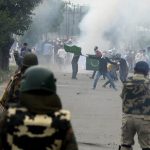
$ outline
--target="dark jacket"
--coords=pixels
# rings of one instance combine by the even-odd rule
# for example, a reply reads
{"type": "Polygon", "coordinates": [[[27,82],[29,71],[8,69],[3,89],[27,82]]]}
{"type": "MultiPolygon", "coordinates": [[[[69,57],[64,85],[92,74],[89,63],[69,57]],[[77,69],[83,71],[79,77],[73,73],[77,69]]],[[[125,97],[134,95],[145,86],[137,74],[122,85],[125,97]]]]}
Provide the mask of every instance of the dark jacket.
{"type": "Polygon", "coordinates": [[[127,75],[128,73],[128,66],[126,60],[123,58],[122,57],[119,61],[120,65],[119,66],[119,72],[127,75]]]}
{"type": "Polygon", "coordinates": [[[107,73],[107,64],[110,63],[116,65],[116,63],[111,61],[110,60],[108,57],[100,57],[90,56],[90,58],[97,59],[99,62],[99,71],[103,74],[107,73]]]}
{"type": "Polygon", "coordinates": [[[75,64],[73,63],[77,64],[79,60],[80,56],[81,55],[77,55],[75,53],[72,59],[72,62],[70,63],[75,64]]]}

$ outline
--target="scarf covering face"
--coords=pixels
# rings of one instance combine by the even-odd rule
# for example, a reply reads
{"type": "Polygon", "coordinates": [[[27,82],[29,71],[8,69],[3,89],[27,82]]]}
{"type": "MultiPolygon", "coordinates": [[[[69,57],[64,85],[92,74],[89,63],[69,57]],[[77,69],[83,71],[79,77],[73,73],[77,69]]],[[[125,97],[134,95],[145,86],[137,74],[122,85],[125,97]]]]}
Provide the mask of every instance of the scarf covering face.
{"type": "Polygon", "coordinates": [[[35,95],[31,94],[33,95],[26,93],[21,93],[20,96],[20,104],[28,109],[29,109],[29,111],[36,113],[47,113],[57,111],[61,109],[62,109],[62,105],[60,99],[57,94],[42,96],[44,95],[35,95]]]}

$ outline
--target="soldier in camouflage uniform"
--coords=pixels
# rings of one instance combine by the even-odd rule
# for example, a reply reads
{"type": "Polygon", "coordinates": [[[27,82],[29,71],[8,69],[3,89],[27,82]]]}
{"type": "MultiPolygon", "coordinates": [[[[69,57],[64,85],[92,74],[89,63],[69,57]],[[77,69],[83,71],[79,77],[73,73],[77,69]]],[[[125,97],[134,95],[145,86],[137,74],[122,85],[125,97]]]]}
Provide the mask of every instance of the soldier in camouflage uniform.
{"type": "Polygon", "coordinates": [[[133,76],[128,78],[128,80],[124,82],[124,85],[121,96],[122,100],[123,115],[122,120],[122,128],[121,145],[119,146],[119,150],[132,150],[132,146],[134,143],[134,137],[137,132],[139,143],[142,149],[143,150],[150,150],[150,80],[148,77],[149,67],[147,63],[143,61],[139,61],[141,62],[136,63],[134,70],[134,74],[133,76]]]}
{"type": "Polygon", "coordinates": [[[14,107],[9,107],[8,112],[6,116],[6,120],[1,129],[0,127],[1,133],[1,139],[2,143],[1,145],[2,149],[7,150],[78,150],[78,147],[76,141],[71,124],[70,119],[70,111],[62,109],[62,105],[60,100],[56,92],[56,83],[55,85],[56,80],[52,72],[42,67],[34,66],[26,70],[21,82],[20,91],[20,106],[14,107]]]}
{"type": "Polygon", "coordinates": [[[7,86],[1,99],[0,104],[5,107],[7,107],[7,104],[10,103],[15,104],[13,103],[18,103],[19,101],[19,88],[22,75],[25,71],[28,68],[34,65],[37,65],[38,64],[38,60],[36,55],[32,53],[27,53],[24,58],[23,61],[21,69],[17,72],[16,73],[13,77],[11,77],[10,81],[9,81],[7,86]]]}

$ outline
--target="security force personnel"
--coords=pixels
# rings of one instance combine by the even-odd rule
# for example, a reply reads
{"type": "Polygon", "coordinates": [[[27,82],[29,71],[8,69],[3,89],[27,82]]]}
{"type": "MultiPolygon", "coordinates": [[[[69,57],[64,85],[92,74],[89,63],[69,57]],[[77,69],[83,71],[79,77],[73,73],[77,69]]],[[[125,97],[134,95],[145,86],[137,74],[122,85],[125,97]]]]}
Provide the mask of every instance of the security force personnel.
{"type": "Polygon", "coordinates": [[[122,109],[123,113],[122,122],[122,129],[121,144],[119,148],[119,150],[132,150],[132,146],[134,143],[134,137],[136,133],[137,133],[140,146],[141,146],[142,150],[150,150],[150,79],[148,79],[148,77],[149,67],[147,63],[143,61],[140,61],[136,63],[134,70],[134,74],[133,76],[128,78],[128,80],[124,82],[124,85],[121,96],[122,100],[122,109]]]}
{"type": "Polygon", "coordinates": [[[9,81],[7,86],[0,101],[0,104],[5,107],[7,106],[7,103],[18,103],[19,101],[19,88],[22,75],[26,69],[34,65],[38,65],[38,59],[36,55],[32,53],[27,53],[24,57],[21,69],[12,77],[11,77],[10,81],[9,81]]]}
{"type": "Polygon", "coordinates": [[[70,111],[62,109],[62,105],[60,99],[56,93],[56,80],[52,72],[42,67],[37,66],[33,66],[26,70],[24,74],[21,82],[20,91],[20,106],[14,107],[9,107],[7,116],[6,121],[2,127],[1,132],[2,148],[5,150],[47,150],[45,149],[54,150],[78,150],[78,147],[76,141],[71,124],[70,119],[70,111]]]}

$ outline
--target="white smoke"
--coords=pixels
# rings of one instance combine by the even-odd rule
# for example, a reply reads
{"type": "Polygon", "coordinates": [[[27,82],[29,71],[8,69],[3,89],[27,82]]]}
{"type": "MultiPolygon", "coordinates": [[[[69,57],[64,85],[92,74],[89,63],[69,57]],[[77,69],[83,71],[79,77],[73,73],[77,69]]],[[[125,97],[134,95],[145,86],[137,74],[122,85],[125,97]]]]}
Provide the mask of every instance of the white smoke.
{"type": "MultiPolygon", "coordinates": [[[[137,42],[141,35],[141,34],[150,32],[150,20],[149,16],[150,10],[149,8],[150,4],[150,0],[90,0],[92,1],[87,1],[85,2],[89,4],[89,10],[81,22],[80,25],[81,34],[79,40],[79,44],[82,48],[85,53],[89,53],[93,52],[93,49],[95,45],[99,46],[100,50],[106,50],[115,47],[120,49],[129,46],[133,45],[137,45],[137,47],[141,47],[140,43],[137,42]]],[[[82,0],[79,2],[83,2],[82,0]]]]}
{"type": "Polygon", "coordinates": [[[90,9],[87,15],[85,16],[80,25],[81,33],[81,37],[79,41],[79,43],[83,49],[83,50],[88,51],[93,51],[94,46],[96,45],[100,47],[101,47],[102,43],[104,46],[104,41],[106,46],[107,45],[110,43],[108,41],[100,40],[104,37],[102,37],[102,33],[108,29],[116,12],[115,10],[117,6],[117,0],[112,1],[108,0],[103,1],[103,3],[100,1],[95,0],[90,3],[90,9]]]}

